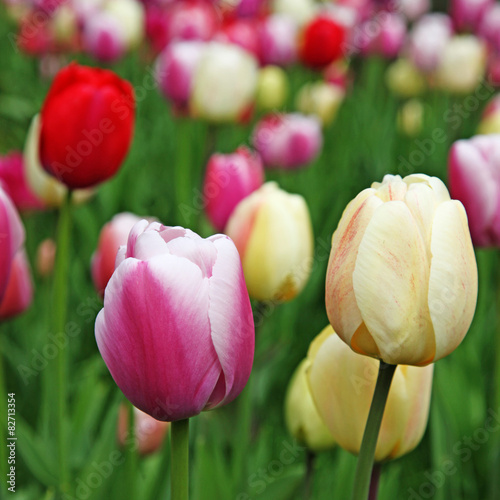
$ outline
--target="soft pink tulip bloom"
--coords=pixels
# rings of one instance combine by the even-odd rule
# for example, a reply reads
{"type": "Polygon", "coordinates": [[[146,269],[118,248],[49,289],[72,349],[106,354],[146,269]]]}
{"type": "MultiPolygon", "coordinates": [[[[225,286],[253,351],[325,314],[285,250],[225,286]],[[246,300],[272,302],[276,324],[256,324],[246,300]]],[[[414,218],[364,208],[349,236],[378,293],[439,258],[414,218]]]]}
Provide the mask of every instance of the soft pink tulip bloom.
{"type": "Polygon", "coordinates": [[[25,251],[21,249],[16,254],[13,260],[7,286],[2,300],[0,303],[0,319],[3,320],[19,315],[31,305],[33,296],[33,287],[30,268],[25,251]]]}
{"type": "Polygon", "coordinates": [[[214,37],[214,40],[226,43],[231,43],[240,46],[248,52],[252,53],[256,58],[260,59],[260,44],[257,21],[251,19],[247,19],[235,19],[225,23],[220,30],[214,37]]]}
{"type": "Polygon", "coordinates": [[[482,38],[487,41],[490,46],[496,51],[500,51],[500,3],[494,3],[488,7],[480,22],[477,34],[482,38]]]}
{"type": "Polygon", "coordinates": [[[129,236],[127,247],[122,247],[117,257],[117,267],[106,288],[103,307],[96,319],[96,340],[102,356],[117,384],[134,406],[161,421],[174,421],[191,417],[203,411],[224,405],[236,398],[246,384],[250,374],[253,360],[255,334],[252,312],[238,252],[234,244],[226,235],[216,235],[204,240],[192,231],[178,227],[167,227],[155,222],[150,224],[143,220],[135,225],[129,236]]]}
{"type": "Polygon", "coordinates": [[[470,139],[456,141],[451,148],[448,161],[450,193],[452,197],[461,201],[466,209],[471,234],[473,242],[476,246],[500,246],[500,135],[496,134],[476,136],[470,139]]]}
{"type": "Polygon", "coordinates": [[[97,59],[104,62],[111,62],[120,59],[125,53],[127,48],[124,28],[120,23],[117,17],[105,11],[100,11],[87,18],[82,34],[83,45],[88,52],[97,59]]]}
{"type": "Polygon", "coordinates": [[[424,14],[430,10],[431,5],[430,0],[399,0],[398,4],[399,8],[399,12],[403,14],[409,21],[415,21],[424,14]]]}
{"type": "MultiPolygon", "coordinates": [[[[169,426],[169,422],[162,422],[155,419],[149,415],[134,407],[133,409],[134,415],[134,434],[135,445],[139,453],[144,456],[153,453],[161,448],[169,426]]],[[[129,441],[129,410],[125,404],[122,404],[119,409],[118,419],[117,436],[119,444],[123,447],[131,444],[129,441]]]]}
{"type": "Polygon", "coordinates": [[[379,22],[373,27],[374,20],[365,21],[360,27],[360,31],[363,36],[359,37],[357,41],[361,46],[359,47],[362,53],[369,54],[378,54],[388,58],[397,56],[405,41],[406,35],[406,23],[404,17],[397,13],[391,13],[387,12],[380,16],[379,22]]]}
{"type": "Polygon", "coordinates": [[[455,28],[458,30],[463,30],[467,29],[471,30],[475,30],[478,26],[486,12],[495,2],[492,0],[451,0],[450,14],[454,23],[455,28]]]}
{"type": "Polygon", "coordinates": [[[256,126],[252,139],[254,146],[261,156],[266,167],[275,167],[289,169],[300,168],[312,162],[318,155],[322,147],[323,140],[320,120],[315,115],[308,116],[296,113],[277,115],[269,115],[263,118],[256,126]]]}
{"type": "Polygon", "coordinates": [[[264,19],[261,24],[260,29],[260,50],[262,63],[266,65],[269,64],[283,66],[289,65],[297,60],[298,53],[297,38],[298,28],[296,22],[291,18],[282,14],[274,14],[264,19]]]}
{"type": "Polygon", "coordinates": [[[205,43],[196,41],[180,41],[169,44],[158,57],[156,65],[156,80],[163,95],[175,105],[179,109],[186,109],[191,95],[193,77],[202,55],[205,43]]]}
{"type": "Polygon", "coordinates": [[[24,227],[20,219],[16,209],[13,203],[4,190],[0,186],[0,280],[0,300],[2,300],[7,286],[14,256],[21,248],[23,244],[25,236],[24,227]]]}
{"type": "Polygon", "coordinates": [[[116,215],[107,223],[103,227],[100,233],[97,249],[92,257],[91,266],[92,279],[96,290],[102,295],[106,286],[114,271],[116,258],[119,249],[122,245],[126,245],[130,231],[141,218],[131,213],[124,212],[116,215]]]}
{"type": "Polygon", "coordinates": [[[183,0],[174,2],[169,10],[168,27],[168,40],[198,40],[207,41],[211,39],[217,30],[219,23],[218,13],[213,5],[209,2],[201,0],[183,0]]]}
{"type": "Polygon", "coordinates": [[[21,152],[13,152],[0,158],[0,183],[4,188],[16,206],[20,211],[26,210],[41,209],[45,207],[40,199],[36,197],[27,183],[24,166],[23,155],[21,152]]]}
{"type": "Polygon", "coordinates": [[[410,59],[417,69],[426,72],[431,72],[435,70],[439,64],[445,48],[453,33],[451,19],[446,14],[436,13],[432,13],[424,16],[415,24],[409,36],[408,50],[410,59]]]}
{"type": "Polygon", "coordinates": [[[500,53],[493,52],[488,56],[487,69],[487,78],[490,83],[496,87],[500,87],[500,53]]]}
{"type": "Polygon", "coordinates": [[[236,206],[241,200],[260,187],[264,180],[264,175],[262,162],[258,154],[254,153],[245,147],[241,147],[231,154],[213,154],[209,160],[206,171],[203,189],[204,203],[206,214],[217,231],[223,231],[230,216],[236,206]]]}

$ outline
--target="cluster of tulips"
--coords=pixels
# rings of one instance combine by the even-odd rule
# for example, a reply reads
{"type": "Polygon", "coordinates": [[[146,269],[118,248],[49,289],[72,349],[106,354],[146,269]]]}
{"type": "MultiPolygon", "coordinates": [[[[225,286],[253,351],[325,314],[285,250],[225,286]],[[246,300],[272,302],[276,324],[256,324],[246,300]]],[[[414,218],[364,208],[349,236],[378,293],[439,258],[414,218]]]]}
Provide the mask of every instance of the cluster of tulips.
{"type": "MultiPolygon", "coordinates": [[[[324,128],[333,120],[348,88],[347,56],[376,54],[395,59],[387,71],[387,86],[404,97],[414,97],[430,87],[468,94],[488,75],[492,85],[498,82],[498,5],[491,1],[452,1],[450,15],[428,12],[428,2],[343,1],[319,4],[311,0],[218,2],[196,0],[139,2],[134,0],[35,2],[9,0],[10,13],[21,23],[17,41],[25,51],[38,54],[69,53],[84,49],[101,61],[115,61],[147,39],[154,58],[156,84],[178,121],[200,119],[213,123],[254,124],[249,143],[229,153],[209,152],[202,185],[204,214],[216,234],[204,239],[191,228],[164,224],[153,213],[146,217],[127,212],[117,214],[103,227],[88,271],[104,304],[94,323],[97,347],[112,377],[131,405],[122,405],[116,427],[119,442],[126,443],[132,426],[143,455],[158,450],[170,430],[172,500],[188,498],[188,419],[231,403],[241,394],[251,376],[256,340],[253,304],[293,301],[307,284],[314,261],[314,236],[307,200],[265,180],[265,168],[292,170],[312,164],[322,151],[324,128]],[[301,87],[296,100],[297,113],[254,114],[284,109],[287,85],[285,67],[299,61],[320,75],[320,80],[301,87]]],[[[373,464],[397,458],[415,449],[427,428],[434,363],[452,353],[464,339],[474,316],[479,286],[474,246],[500,246],[500,99],[496,96],[486,107],[476,136],[455,141],[448,154],[449,189],[439,178],[417,173],[406,176],[388,175],[360,192],[345,209],[333,233],[324,290],[328,324],[313,341],[290,381],[285,400],[286,425],[294,438],[315,453],[337,445],[359,456],[352,499],[376,498],[376,482],[372,477],[373,464]]],[[[0,159],[0,320],[18,315],[30,306],[34,291],[24,245],[25,231],[20,214],[51,208],[59,209],[58,238],[42,242],[37,255],[37,271],[54,279],[53,328],[63,331],[67,312],[68,257],[73,205],[89,200],[101,184],[113,178],[124,163],[133,139],[137,105],[132,85],[112,71],[71,63],[57,73],[38,115],[32,121],[23,153],[13,152],[0,159]]],[[[59,469],[58,494],[62,499],[74,491],[68,459],[67,406],[67,351],[59,351],[54,368],[54,389],[59,397],[53,412],[59,469]]]]}

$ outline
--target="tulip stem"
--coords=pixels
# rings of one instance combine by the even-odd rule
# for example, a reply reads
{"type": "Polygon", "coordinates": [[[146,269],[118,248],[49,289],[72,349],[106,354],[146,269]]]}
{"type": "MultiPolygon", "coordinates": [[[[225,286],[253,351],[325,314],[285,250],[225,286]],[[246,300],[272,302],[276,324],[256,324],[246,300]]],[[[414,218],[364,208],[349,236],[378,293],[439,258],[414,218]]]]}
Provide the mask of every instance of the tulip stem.
{"type": "Polygon", "coordinates": [[[306,469],[304,491],[304,499],[308,500],[312,498],[313,488],[313,482],[314,470],[316,458],[316,454],[308,450],[306,457],[306,469]]]}
{"type": "Polygon", "coordinates": [[[369,500],[377,500],[378,495],[378,491],[380,478],[382,465],[378,463],[375,463],[372,470],[370,483],[369,494],[369,500]]]}
{"type": "Polygon", "coordinates": [[[135,420],[134,407],[131,403],[127,401],[128,409],[128,425],[126,446],[128,473],[129,489],[127,493],[131,498],[135,498],[135,480],[137,472],[137,450],[138,442],[136,438],[135,425],[135,420]]]}
{"type": "Polygon", "coordinates": [[[189,472],[189,420],[186,419],[177,421],[171,423],[171,500],[188,500],[189,472]]]}
{"type": "MultiPolygon", "coordinates": [[[[54,331],[56,335],[64,334],[66,328],[69,264],[71,224],[72,193],[70,189],[60,209],[57,231],[57,246],[55,264],[53,296],[53,305],[54,331]]],[[[56,410],[55,429],[58,461],[59,465],[59,492],[60,497],[68,493],[70,484],[65,431],[67,411],[66,407],[67,401],[67,348],[58,348],[54,365],[57,373],[55,378],[56,388],[55,394],[57,399],[56,410]]]]}
{"type": "Polygon", "coordinates": [[[390,387],[397,365],[390,365],[380,360],[379,372],[376,385],[364,433],[360,451],[358,458],[353,489],[352,500],[367,500],[369,494],[372,470],[377,442],[383,415],[390,387]]]}

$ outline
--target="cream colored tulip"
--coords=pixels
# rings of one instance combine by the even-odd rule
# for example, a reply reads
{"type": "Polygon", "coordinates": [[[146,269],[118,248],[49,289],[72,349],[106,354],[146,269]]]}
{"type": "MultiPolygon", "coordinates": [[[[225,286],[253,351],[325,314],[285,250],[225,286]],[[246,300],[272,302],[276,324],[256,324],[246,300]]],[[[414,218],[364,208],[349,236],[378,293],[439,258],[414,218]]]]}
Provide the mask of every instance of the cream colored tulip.
{"type": "Polygon", "coordinates": [[[318,6],[314,0],[273,0],[272,5],[272,10],[274,13],[285,14],[295,21],[300,26],[301,26],[313,19],[318,11],[318,6]]]}
{"type": "Polygon", "coordinates": [[[225,231],[234,241],[240,253],[246,282],[250,296],[259,300],[289,300],[295,297],[304,287],[310,274],[313,251],[313,235],[308,207],[303,197],[290,194],[280,189],[276,183],[268,182],[239,203],[230,218],[225,231]]]}
{"type": "Polygon", "coordinates": [[[319,415],[311,395],[308,381],[306,373],[310,366],[310,361],[306,359],[299,364],[290,381],[287,392],[285,402],[285,419],[287,428],[290,434],[300,443],[306,446],[311,450],[316,452],[326,450],[331,448],[335,445],[335,441],[325,424],[319,415]]]}
{"type": "Polygon", "coordinates": [[[406,58],[400,58],[389,66],[386,73],[386,81],[387,85],[392,92],[403,97],[413,97],[422,94],[426,88],[426,82],[424,77],[420,71],[406,58]]]}
{"type": "Polygon", "coordinates": [[[144,8],[142,3],[135,0],[108,0],[104,5],[104,11],[109,12],[113,17],[117,19],[120,24],[123,28],[127,47],[132,48],[138,47],[144,38],[145,16],[144,8]]]}
{"type": "Polygon", "coordinates": [[[265,111],[275,110],[281,108],[285,103],[288,93],[288,82],[286,72],[278,66],[269,65],[260,69],[258,74],[257,95],[256,100],[258,108],[265,111]]]}
{"type": "MultiPolygon", "coordinates": [[[[375,359],[357,354],[347,347],[329,325],[320,334],[311,344],[308,355],[310,366],[307,373],[311,393],[319,414],[339,446],[354,454],[359,453],[378,374],[379,362],[375,359]]],[[[428,419],[433,375],[433,365],[419,367],[400,365],[396,369],[387,400],[375,453],[375,461],[379,462],[399,457],[411,451],[419,444],[425,431],[428,419]]]]}
{"type": "Polygon", "coordinates": [[[322,81],[312,83],[308,83],[303,86],[298,93],[296,99],[296,106],[298,110],[305,114],[315,114],[321,121],[323,126],[330,124],[334,119],[345,97],[345,91],[341,86],[322,81]]]}
{"type": "MultiPolygon", "coordinates": [[[[29,185],[38,198],[40,198],[47,206],[54,207],[59,207],[63,202],[67,192],[66,186],[50,175],[44,170],[40,162],[39,154],[40,124],[40,117],[37,113],[33,119],[30,126],[27,137],[24,150],[24,161],[26,178],[29,185]]],[[[93,189],[80,189],[73,192],[73,201],[76,203],[81,203],[89,199],[93,193],[93,189]]]]}
{"type": "Polygon", "coordinates": [[[477,268],[465,211],[461,202],[450,199],[447,189],[440,179],[420,174],[405,177],[386,175],[382,183],[373,183],[371,188],[364,190],[348,204],[333,236],[326,280],[326,307],[330,322],[340,337],[357,352],[378,358],[390,364],[426,365],[446,356],[458,346],[466,334],[474,314],[477,297],[477,268]]]}
{"type": "Polygon", "coordinates": [[[410,99],[402,105],[398,113],[397,120],[398,129],[407,136],[413,137],[418,135],[422,130],[424,115],[424,108],[422,103],[419,99],[413,98],[410,99]]]}

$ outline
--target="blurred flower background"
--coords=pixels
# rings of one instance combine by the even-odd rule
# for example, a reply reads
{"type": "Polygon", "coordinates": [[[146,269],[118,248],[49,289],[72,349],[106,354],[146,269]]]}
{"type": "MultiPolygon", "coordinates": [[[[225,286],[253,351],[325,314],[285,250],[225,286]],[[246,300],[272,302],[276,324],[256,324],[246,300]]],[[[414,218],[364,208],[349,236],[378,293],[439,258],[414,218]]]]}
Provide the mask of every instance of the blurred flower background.
{"type": "MultiPolygon", "coordinates": [[[[351,352],[330,329],[311,344],[329,321],[325,304],[325,282],[333,234],[349,201],[388,174],[406,176],[420,173],[440,178],[467,212],[478,269],[478,301],[468,334],[454,353],[428,368],[400,367],[390,414],[384,423],[377,460],[383,461],[378,498],[419,500],[500,499],[500,149],[500,2],[492,0],[95,0],[4,0],[0,6],[0,139],[1,353],[5,386],[0,398],[16,393],[16,497],[23,500],[58,499],[58,454],[53,437],[54,366],[61,351],[67,358],[67,410],[64,423],[72,499],[169,499],[170,467],[168,426],[126,405],[97,348],[94,328],[119,247],[126,244],[130,230],[141,219],[187,228],[205,238],[220,232],[231,236],[240,255],[255,322],[255,357],[249,382],[235,402],[192,418],[190,491],[192,499],[276,500],[349,498],[362,428],[369,401],[360,397],[374,388],[376,361],[351,352]],[[46,173],[57,162],[84,166],[92,179],[69,176],[74,202],[68,274],[68,313],[63,331],[55,331],[51,321],[58,209],[66,198],[65,169],[53,178],[46,173]],[[67,76],[71,63],[114,71],[120,79],[103,72],[77,84],[67,76]],[[111,114],[101,112],[109,103],[111,114]]],[[[459,343],[474,312],[473,293],[452,317],[461,318],[459,343]]],[[[456,298],[457,279],[442,284],[438,302],[445,307],[456,298]]],[[[7,474],[7,456],[1,451],[0,473],[7,474]]],[[[0,422],[6,427],[5,403],[0,404],[0,422]]],[[[420,361],[425,360],[413,345],[406,346],[420,361]]],[[[381,305],[387,283],[380,278],[381,305]]],[[[330,300],[328,308],[336,311],[339,301],[330,300]]],[[[120,371],[118,354],[113,360],[115,371],[120,371]]],[[[238,353],[249,362],[252,352],[238,353]]],[[[471,250],[466,265],[474,268],[471,250]]]]}

